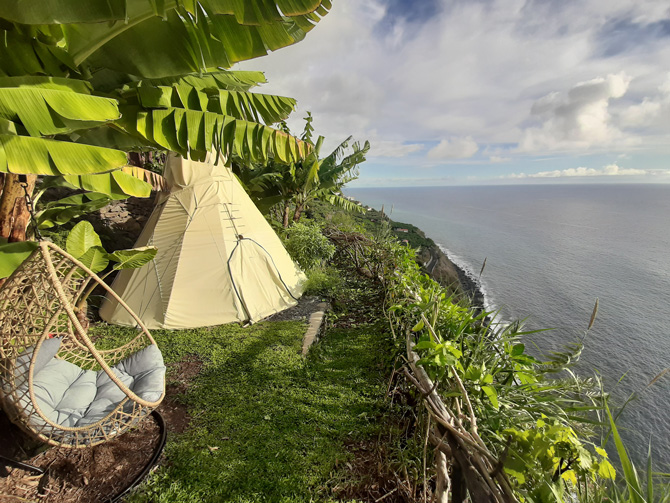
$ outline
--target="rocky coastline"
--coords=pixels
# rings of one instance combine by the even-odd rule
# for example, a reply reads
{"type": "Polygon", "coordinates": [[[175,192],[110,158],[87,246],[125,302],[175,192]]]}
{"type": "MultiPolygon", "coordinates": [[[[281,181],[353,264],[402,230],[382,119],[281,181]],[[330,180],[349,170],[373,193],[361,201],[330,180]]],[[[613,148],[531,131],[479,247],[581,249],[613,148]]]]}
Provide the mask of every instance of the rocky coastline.
{"type": "Polygon", "coordinates": [[[471,277],[467,272],[452,261],[448,257],[436,244],[420,252],[420,256],[430,255],[429,261],[424,263],[424,267],[431,278],[446,287],[452,287],[457,282],[461,292],[467,296],[472,306],[479,310],[484,309],[485,303],[485,298],[478,282],[471,277]]]}
{"type": "MultiPolygon", "coordinates": [[[[417,259],[428,275],[457,296],[466,296],[472,306],[479,310],[484,309],[485,303],[485,297],[477,281],[463,269],[453,262],[433,240],[426,236],[425,232],[415,227],[411,230],[419,235],[425,242],[430,243],[420,247],[417,253],[417,259]]],[[[394,223],[394,225],[407,225],[405,224],[400,224],[394,223]]]]}

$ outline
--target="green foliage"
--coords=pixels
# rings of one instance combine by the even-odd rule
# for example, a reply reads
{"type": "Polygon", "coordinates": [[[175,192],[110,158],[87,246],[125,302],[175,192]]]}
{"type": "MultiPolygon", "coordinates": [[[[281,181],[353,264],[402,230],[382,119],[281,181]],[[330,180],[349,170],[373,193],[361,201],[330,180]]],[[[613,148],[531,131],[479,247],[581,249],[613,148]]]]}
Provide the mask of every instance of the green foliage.
{"type": "Polygon", "coordinates": [[[319,226],[313,223],[294,223],[288,230],[288,236],[284,242],[286,249],[293,259],[305,270],[309,270],[322,264],[326,261],[332,258],[335,252],[335,247],[323,234],[319,226]]]}
{"type": "Polygon", "coordinates": [[[347,232],[359,232],[363,231],[362,227],[358,221],[351,212],[343,211],[338,211],[333,213],[328,223],[334,227],[342,231],[347,232]]]}
{"type": "Polygon", "coordinates": [[[40,230],[48,229],[57,226],[63,225],[81,216],[98,210],[108,205],[112,200],[104,194],[91,192],[68,196],[59,200],[47,203],[41,210],[36,213],[36,222],[40,230]]]}
{"type": "Polygon", "coordinates": [[[556,419],[549,423],[549,419],[544,416],[537,420],[534,427],[521,431],[510,427],[503,432],[508,438],[509,455],[505,462],[505,469],[514,479],[522,491],[535,501],[551,501],[555,493],[574,492],[579,488],[586,488],[602,481],[613,480],[617,474],[608,459],[607,452],[602,448],[594,447],[595,452],[591,451],[573,428],[563,425],[556,419]]]}
{"type": "Polygon", "coordinates": [[[312,117],[309,111],[301,139],[309,148],[306,156],[289,162],[278,157],[265,164],[251,164],[243,159],[237,159],[234,165],[235,172],[251,197],[262,212],[268,213],[273,209],[279,214],[277,218],[287,228],[290,222],[298,222],[308,205],[317,200],[326,201],[332,205],[352,211],[365,211],[359,206],[354,204],[340,194],[341,188],[347,183],[357,178],[359,165],[364,161],[371,144],[366,141],[362,147],[357,141],[351,145],[353,152],[345,156],[351,137],[340,144],[335,150],[325,157],[321,158],[320,153],[324,138],[320,135],[315,144],[312,140],[313,134],[312,117]]]}
{"type": "Polygon", "coordinates": [[[106,269],[110,261],[114,262],[113,271],[117,270],[139,268],[152,260],[158,251],[156,247],[141,247],[125,250],[118,250],[110,254],[103,248],[100,238],[89,221],[82,221],[75,225],[67,236],[66,249],[71,255],[79,260],[96,274],[106,269]]]}
{"type": "Polygon", "coordinates": [[[317,266],[306,271],[307,278],[304,295],[318,295],[332,297],[344,283],[340,271],[332,267],[321,267],[317,266]]]}
{"type": "Polygon", "coordinates": [[[91,192],[103,194],[114,200],[126,199],[130,196],[139,197],[150,197],[152,188],[150,184],[136,177],[121,170],[116,170],[108,173],[81,175],[68,175],[60,177],[47,177],[41,185],[39,189],[43,190],[53,187],[65,187],[73,189],[81,189],[91,192]]]}
{"type": "Polygon", "coordinates": [[[338,231],[329,231],[331,239],[340,245],[339,253],[347,255],[352,264],[358,256],[357,270],[375,270],[385,284],[391,326],[397,337],[397,353],[401,358],[405,351],[406,334],[413,350],[419,355],[418,363],[433,381],[446,407],[451,410],[464,410],[460,419],[467,428],[471,423],[466,410],[472,408],[479,436],[493,453],[504,461],[504,467],[519,501],[569,501],[574,494],[584,501],[597,501],[600,496],[610,494],[615,472],[604,450],[591,442],[597,425],[595,414],[603,401],[599,381],[579,378],[569,371],[581,353],[581,343],[577,343],[543,361],[527,353],[523,338],[532,332],[524,332],[521,323],[502,325],[495,323],[495,313],[476,311],[457,301],[445,289],[421,272],[411,249],[392,244],[395,240],[382,220],[377,237],[355,238],[351,233],[338,237],[338,231]]]}
{"type": "Polygon", "coordinates": [[[646,476],[640,476],[637,469],[629,456],[626,448],[620,436],[613,416],[606,401],[604,407],[611,434],[614,441],[621,465],[623,478],[625,482],[625,489],[615,485],[610,490],[613,501],[629,503],[670,503],[670,486],[668,482],[670,474],[654,472],[652,460],[651,445],[649,447],[646,470],[646,476]],[[655,482],[655,476],[662,480],[660,484],[655,482]]]}
{"type": "Polygon", "coordinates": [[[238,77],[220,68],[230,68],[235,62],[258,57],[301,40],[330,9],[330,0],[253,0],[249,2],[157,2],[142,0],[91,0],[84,9],[76,1],[46,0],[39,2],[3,2],[0,11],[0,172],[45,174],[49,175],[99,173],[122,167],[127,161],[124,151],[149,147],[164,148],[200,159],[214,147],[229,156],[234,153],[253,162],[275,158],[290,163],[307,154],[308,145],[268,125],[284,119],[294,108],[294,99],[249,93],[249,88],[265,80],[259,72],[240,72],[238,77]]]}
{"type": "Polygon", "coordinates": [[[23,127],[28,135],[36,137],[72,132],[86,127],[86,122],[103,123],[118,119],[120,115],[116,100],[91,95],[91,85],[78,80],[48,77],[0,77],[0,118],[14,123],[23,127]]]}
{"type": "Polygon", "coordinates": [[[8,277],[19,267],[21,263],[27,259],[38,246],[36,242],[29,241],[25,242],[7,243],[6,239],[0,240],[0,279],[8,277]]]}
{"type": "Polygon", "coordinates": [[[593,433],[589,412],[598,409],[599,391],[596,381],[578,378],[550,379],[549,375],[565,370],[578,359],[581,348],[579,344],[543,363],[527,353],[521,338],[529,333],[521,330],[520,324],[498,325],[493,322],[496,313],[478,312],[456,303],[438,284],[421,275],[415,263],[401,273],[393,293],[400,298],[392,311],[393,322],[401,327],[411,324],[416,342],[414,349],[421,357],[418,362],[439,385],[438,389],[447,407],[456,408],[464,407],[464,389],[476,415],[479,433],[486,444],[500,455],[506,451],[505,469],[515,482],[515,489],[519,495],[531,501],[551,501],[566,491],[580,491],[598,482],[614,479],[614,471],[603,450],[592,445],[588,439],[593,433]]]}

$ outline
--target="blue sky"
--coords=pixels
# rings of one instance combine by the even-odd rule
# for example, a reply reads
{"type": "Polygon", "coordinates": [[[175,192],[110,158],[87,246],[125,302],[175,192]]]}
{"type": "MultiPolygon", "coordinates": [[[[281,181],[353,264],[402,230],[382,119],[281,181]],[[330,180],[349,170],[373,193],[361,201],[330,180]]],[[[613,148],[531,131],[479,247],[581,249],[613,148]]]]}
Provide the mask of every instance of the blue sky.
{"type": "Polygon", "coordinates": [[[370,140],[372,148],[358,180],[350,186],[391,186],[535,183],[670,183],[670,4],[665,0],[365,0],[333,0],[333,9],[302,42],[259,59],[243,63],[238,68],[264,70],[269,81],[260,91],[297,98],[299,107],[288,125],[297,133],[301,131],[306,110],[312,111],[316,133],[326,136],[326,148],[333,147],[351,134],[357,140],[370,140]]]}

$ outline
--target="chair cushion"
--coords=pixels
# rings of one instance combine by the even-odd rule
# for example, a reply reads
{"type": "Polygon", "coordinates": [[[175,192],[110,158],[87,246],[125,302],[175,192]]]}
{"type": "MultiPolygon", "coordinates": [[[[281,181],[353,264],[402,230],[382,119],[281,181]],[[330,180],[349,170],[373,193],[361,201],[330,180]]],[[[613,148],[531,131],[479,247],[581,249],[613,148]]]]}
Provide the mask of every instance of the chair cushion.
{"type": "MultiPolygon", "coordinates": [[[[33,388],[37,405],[49,420],[66,427],[81,427],[97,422],[114,410],[126,395],[103,370],[98,371],[84,370],[69,362],[55,358],[60,342],[50,343],[55,339],[49,339],[43,343],[37,358],[42,367],[37,373],[37,360],[33,377],[33,388]]],[[[121,361],[112,369],[121,382],[142,399],[151,402],[158,400],[164,391],[165,366],[160,351],[156,345],[151,345],[121,361]]],[[[17,370],[26,369],[32,355],[32,350],[29,355],[25,355],[26,362],[19,367],[17,361],[17,370]]],[[[134,405],[131,400],[124,407],[124,412],[131,413],[134,405]]],[[[23,407],[31,407],[26,397],[20,401],[23,407]]],[[[37,424],[42,422],[33,416],[32,421],[37,424]]],[[[27,389],[27,378],[22,386],[27,389]]]]}
{"type": "Polygon", "coordinates": [[[53,358],[33,379],[33,388],[37,404],[45,416],[50,420],[63,426],[72,427],[77,426],[78,421],[83,417],[96,395],[96,372],[89,370],[83,370],[69,362],[53,358]]]}
{"type": "MultiPolygon", "coordinates": [[[[164,364],[162,355],[156,345],[151,345],[126,358],[113,367],[114,374],[141,399],[152,402],[160,398],[164,390],[164,381],[166,368],[164,364]]],[[[77,426],[82,426],[96,422],[102,419],[115,409],[126,396],[123,392],[109,377],[102,369],[97,376],[97,392],[84,417],[78,421],[77,426]]],[[[124,407],[125,413],[131,413],[133,408],[133,402],[129,401],[124,407]]]]}
{"type": "MultiPolygon", "coordinates": [[[[45,339],[40,347],[40,350],[36,356],[33,377],[37,374],[52,360],[59,350],[62,339],[60,336],[55,338],[45,339]]],[[[15,363],[15,369],[14,373],[16,381],[16,385],[20,386],[27,383],[29,369],[30,363],[32,359],[35,346],[29,348],[18,356],[15,363]]]]}

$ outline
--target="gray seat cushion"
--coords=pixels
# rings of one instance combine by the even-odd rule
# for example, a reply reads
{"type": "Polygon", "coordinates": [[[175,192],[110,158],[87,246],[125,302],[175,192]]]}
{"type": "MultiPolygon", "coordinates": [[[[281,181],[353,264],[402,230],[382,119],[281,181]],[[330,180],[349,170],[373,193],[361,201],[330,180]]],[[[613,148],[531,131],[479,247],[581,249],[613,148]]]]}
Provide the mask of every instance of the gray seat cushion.
{"type": "MultiPolygon", "coordinates": [[[[126,395],[103,370],[98,371],[84,370],[69,362],[54,358],[60,345],[60,339],[45,340],[37,357],[33,377],[33,387],[37,404],[43,413],[50,420],[65,427],[81,427],[97,422],[114,410],[126,395]]],[[[143,400],[154,402],[160,398],[164,389],[165,367],[161,353],[156,345],[151,345],[124,359],[112,368],[116,376],[132,391],[143,400]]],[[[17,359],[17,374],[28,369],[32,351],[28,351],[17,359]]],[[[131,413],[135,402],[129,400],[124,407],[125,412],[131,413]]],[[[20,406],[31,407],[29,403],[24,398],[20,406]]],[[[20,387],[28,387],[27,379],[21,376],[24,380],[20,387]]]]}
{"type": "Polygon", "coordinates": [[[53,358],[42,370],[33,377],[33,387],[36,401],[43,414],[52,421],[58,424],[69,427],[75,427],[85,414],[96,395],[96,372],[90,370],[86,371],[69,362],[53,358]]]}
{"type": "MultiPolygon", "coordinates": [[[[151,402],[158,400],[164,391],[164,381],[166,368],[163,361],[162,355],[156,345],[150,345],[118,363],[112,370],[119,379],[141,399],[151,402]]],[[[82,426],[96,422],[103,418],[113,410],[126,396],[121,390],[109,377],[103,370],[98,372],[96,382],[97,392],[94,398],[83,417],[78,421],[77,426],[82,426]]],[[[132,412],[134,402],[130,401],[124,406],[125,412],[132,412]]]]}

